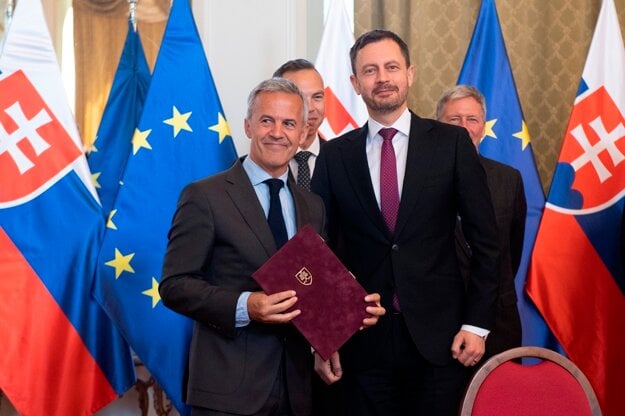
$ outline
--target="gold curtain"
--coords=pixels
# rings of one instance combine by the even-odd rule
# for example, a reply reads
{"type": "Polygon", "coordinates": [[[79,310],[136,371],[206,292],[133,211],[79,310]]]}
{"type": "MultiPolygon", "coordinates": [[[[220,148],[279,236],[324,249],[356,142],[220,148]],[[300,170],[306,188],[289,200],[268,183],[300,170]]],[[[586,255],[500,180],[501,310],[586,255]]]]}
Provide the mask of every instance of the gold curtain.
{"type": "MultiPolygon", "coordinates": [[[[550,184],[598,15],[602,0],[497,0],[496,5],[522,108],[531,137],[534,154],[545,191],[550,184]]],[[[455,84],[463,62],[478,14],[481,0],[355,0],[355,36],[374,28],[385,28],[398,33],[409,45],[417,79],[409,96],[409,107],[423,117],[434,117],[436,101],[444,90],[455,84]]],[[[622,29],[625,25],[625,2],[615,1],[622,29]]]]}
{"type": "MultiPolygon", "coordinates": [[[[93,143],[127,34],[129,6],[127,0],[73,0],[76,78],[76,119],[87,150],[93,143]]],[[[170,0],[139,0],[136,11],[138,29],[147,60],[151,70],[154,65],[163,34],[170,7],[170,0]]]]}
{"type": "Polygon", "coordinates": [[[2,40],[4,36],[5,29],[4,24],[5,26],[5,13],[7,9],[7,0],[0,0],[0,45],[2,44],[2,40]]]}

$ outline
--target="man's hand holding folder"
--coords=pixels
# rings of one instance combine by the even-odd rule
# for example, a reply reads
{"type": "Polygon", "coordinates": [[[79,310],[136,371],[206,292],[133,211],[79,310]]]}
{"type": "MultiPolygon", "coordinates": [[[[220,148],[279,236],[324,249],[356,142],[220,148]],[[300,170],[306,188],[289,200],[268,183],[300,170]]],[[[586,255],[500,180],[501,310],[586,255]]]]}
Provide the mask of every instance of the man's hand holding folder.
{"type": "Polygon", "coordinates": [[[380,316],[384,315],[385,309],[381,307],[379,294],[367,294],[362,287],[329,248],[318,234],[311,227],[305,226],[252,275],[266,294],[252,294],[248,301],[248,309],[252,318],[267,322],[284,323],[291,321],[309,342],[315,351],[316,370],[327,384],[338,380],[341,374],[338,350],[356,331],[376,324],[380,316]]]}

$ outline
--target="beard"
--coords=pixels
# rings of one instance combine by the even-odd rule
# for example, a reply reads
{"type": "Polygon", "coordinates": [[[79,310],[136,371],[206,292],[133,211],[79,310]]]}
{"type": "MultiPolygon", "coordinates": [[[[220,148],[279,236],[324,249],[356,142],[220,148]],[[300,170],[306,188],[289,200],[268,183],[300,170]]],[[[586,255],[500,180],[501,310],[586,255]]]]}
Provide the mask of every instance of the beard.
{"type": "Polygon", "coordinates": [[[393,85],[385,84],[385,85],[378,87],[373,90],[371,95],[362,95],[362,98],[368,108],[378,113],[386,114],[391,113],[402,107],[406,103],[408,92],[408,88],[402,89],[393,85]],[[390,98],[376,99],[376,94],[382,91],[394,91],[398,94],[390,98]]]}

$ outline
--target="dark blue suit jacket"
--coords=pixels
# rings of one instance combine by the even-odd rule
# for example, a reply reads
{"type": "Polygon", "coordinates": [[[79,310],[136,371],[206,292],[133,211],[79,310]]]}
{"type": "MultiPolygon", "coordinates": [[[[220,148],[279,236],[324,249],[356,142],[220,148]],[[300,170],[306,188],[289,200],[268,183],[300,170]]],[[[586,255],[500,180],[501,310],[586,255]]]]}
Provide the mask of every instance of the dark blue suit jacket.
{"type": "MultiPolygon", "coordinates": [[[[388,232],[374,195],[365,150],[368,126],[357,129],[327,143],[319,153],[311,188],[323,198],[326,208],[329,243],[339,257],[369,293],[381,293],[383,306],[390,312],[393,290],[398,294],[403,314],[413,341],[424,358],[435,364],[446,364],[452,359],[450,350],[453,339],[463,323],[488,329],[492,327],[497,292],[499,255],[495,217],[483,168],[465,129],[421,118],[412,113],[406,167],[396,228],[393,236],[388,232]],[[473,246],[474,260],[467,292],[463,283],[455,253],[454,232],[457,213],[463,216],[467,237],[473,246]]],[[[376,350],[390,334],[390,319],[387,314],[375,326],[355,335],[342,351],[342,360],[349,367],[365,368],[376,364],[376,350]]]]}

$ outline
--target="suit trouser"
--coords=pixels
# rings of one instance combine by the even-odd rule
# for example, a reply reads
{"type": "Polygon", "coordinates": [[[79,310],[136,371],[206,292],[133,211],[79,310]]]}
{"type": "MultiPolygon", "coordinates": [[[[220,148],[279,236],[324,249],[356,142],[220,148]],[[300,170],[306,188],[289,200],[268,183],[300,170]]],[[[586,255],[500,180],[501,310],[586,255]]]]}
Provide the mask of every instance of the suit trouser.
{"type": "MultiPolygon", "coordinates": [[[[293,416],[290,405],[284,367],[284,356],[281,366],[271,391],[267,400],[260,410],[250,416],[293,416]]],[[[191,416],[238,416],[238,414],[218,411],[194,406],[192,407],[191,416]]],[[[246,400],[246,397],[241,397],[240,400],[246,400]]]]}
{"type": "Polygon", "coordinates": [[[430,363],[422,357],[413,342],[401,313],[393,313],[389,315],[392,327],[391,334],[383,343],[381,358],[375,367],[362,371],[354,372],[347,369],[342,381],[344,414],[350,416],[413,416],[417,415],[430,416],[456,416],[461,398],[468,380],[469,371],[455,359],[443,366],[437,366],[430,363]]]}

